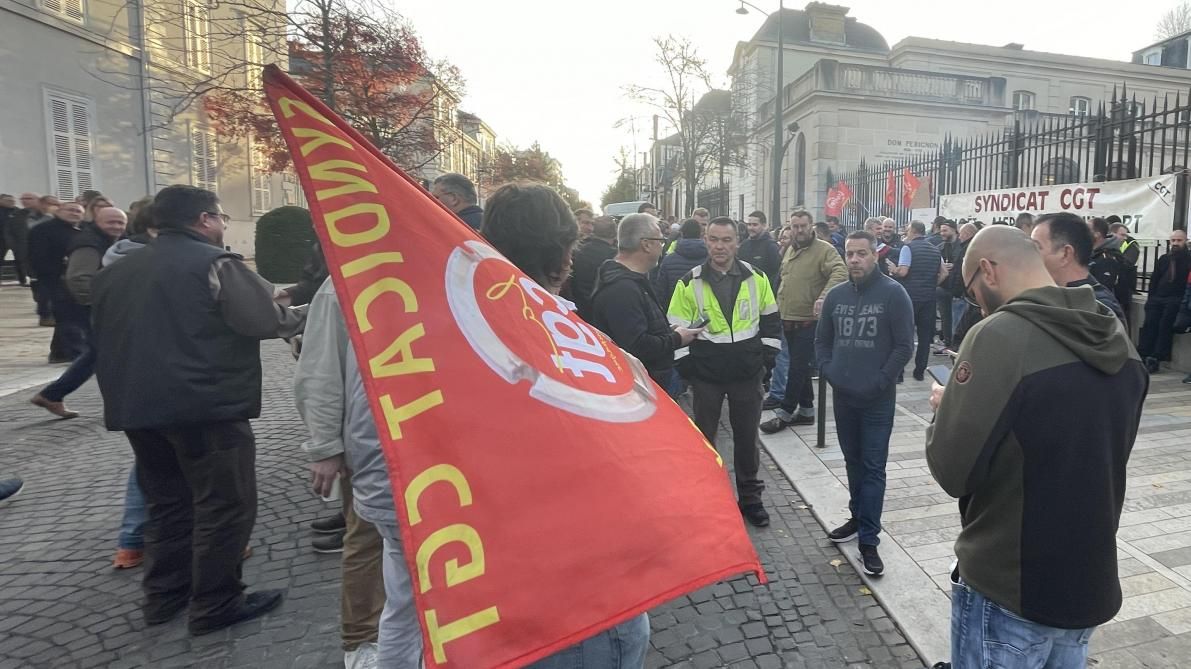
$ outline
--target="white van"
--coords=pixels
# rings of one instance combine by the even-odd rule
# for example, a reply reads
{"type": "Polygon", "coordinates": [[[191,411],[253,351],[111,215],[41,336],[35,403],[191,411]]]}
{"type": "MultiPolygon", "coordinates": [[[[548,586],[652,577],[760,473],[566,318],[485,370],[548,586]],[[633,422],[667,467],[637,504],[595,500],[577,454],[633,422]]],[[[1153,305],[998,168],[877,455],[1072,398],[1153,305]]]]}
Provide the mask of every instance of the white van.
{"type": "Polygon", "coordinates": [[[630,214],[638,213],[639,207],[643,204],[647,204],[649,201],[635,201],[629,202],[614,203],[607,205],[603,208],[604,215],[612,216],[618,219],[630,214]]]}

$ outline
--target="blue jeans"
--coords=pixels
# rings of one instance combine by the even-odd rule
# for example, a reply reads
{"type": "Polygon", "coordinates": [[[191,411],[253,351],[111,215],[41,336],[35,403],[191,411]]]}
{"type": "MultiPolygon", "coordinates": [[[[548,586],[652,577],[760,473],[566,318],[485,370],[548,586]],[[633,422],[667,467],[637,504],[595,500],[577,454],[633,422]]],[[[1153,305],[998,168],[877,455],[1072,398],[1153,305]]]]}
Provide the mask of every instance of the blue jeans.
{"type": "Polygon", "coordinates": [[[849,507],[852,517],[859,523],[859,544],[878,545],[886,482],[886,466],[889,449],[889,441],[893,425],[896,400],[896,386],[892,385],[877,399],[862,406],[837,392],[833,394],[833,409],[840,446],[845,458],[850,498],[849,507]]]}
{"type": "Polygon", "coordinates": [[[950,336],[954,338],[956,330],[959,326],[960,322],[966,313],[968,306],[967,300],[961,298],[952,298],[952,328],[950,336]]]}
{"type": "Polygon", "coordinates": [[[144,548],[143,527],[147,518],[146,504],[143,493],[137,480],[135,463],[130,471],[126,487],[123,516],[118,542],[118,548],[134,549],[139,550],[144,548]]]}
{"type": "Polygon", "coordinates": [[[789,350],[787,341],[783,336],[781,344],[781,348],[775,360],[775,364],[771,376],[768,397],[780,403],[784,398],[787,382],[789,362],[789,350]]]}
{"type": "Polygon", "coordinates": [[[650,630],[648,614],[641,614],[619,625],[529,665],[526,669],[580,669],[587,667],[606,669],[639,669],[644,666],[647,651],[649,647],[650,630]]]}
{"type": "Polygon", "coordinates": [[[41,395],[51,402],[61,402],[68,395],[75,391],[94,375],[97,353],[93,344],[89,326],[84,330],[85,338],[85,349],[56,380],[42,390],[41,395]]]}
{"type": "Polygon", "coordinates": [[[1084,669],[1087,665],[1089,639],[1096,628],[1066,629],[1050,627],[1026,620],[991,601],[962,581],[957,582],[953,573],[952,582],[951,652],[952,666],[956,669],[992,667],[1011,667],[1015,669],[1084,669]]]}

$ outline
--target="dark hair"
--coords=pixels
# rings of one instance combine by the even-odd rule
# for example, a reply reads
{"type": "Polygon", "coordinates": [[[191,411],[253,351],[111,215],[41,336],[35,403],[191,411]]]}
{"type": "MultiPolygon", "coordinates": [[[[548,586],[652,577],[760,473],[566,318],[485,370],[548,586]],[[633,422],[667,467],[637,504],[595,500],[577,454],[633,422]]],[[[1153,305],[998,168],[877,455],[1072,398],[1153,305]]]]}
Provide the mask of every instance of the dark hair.
{"type": "Polygon", "coordinates": [[[531,182],[505,184],[488,198],[481,232],[488,242],[531,278],[541,284],[562,279],[566,255],[578,238],[579,231],[573,213],[557,193],[545,185],[531,182]]]}
{"type": "Polygon", "coordinates": [[[838,216],[826,216],[825,219],[828,224],[834,223],[838,225],[840,222],[838,216]]]}
{"type": "Polygon", "coordinates": [[[814,229],[818,232],[830,233],[830,229],[829,225],[825,222],[818,222],[814,224],[814,229]]]}
{"type": "Polygon", "coordinates": [[[1104,218],[1096,217],[1091,219],[1091,229],[1096,233],[1106,238],[1109,236],[1109,229],[1107,221],[1104,218]]]}
{"type": "Polygon", "coordinates": [[[171,185],[160,191],[156,196],[152,205],[153,219],[159,228],[183,229],[195,225],[204,213],[215,211],[220,200],[214,192],[189,185],[171,185]]]}
{"type": "Polygon", "coordinates": [[[154,218],[154,207],[152,201],[139,207],[127,227],[127,233],[130,237],[137,235],[143,235],[147,233],[149,229],[156,229],[158,226],[154,218]]]}
{"type": "Polygon", "coordinates": [[[795,217],[805,218],[810,219],[813,223],[813,216],[809,212],[804,209],[797,209],[790,213],[790,217],[791,219],[795,217]]]}
{"type": "Polygon", "coordinates": [[[1082,266],[1089,266],[1093,250],[1093,238],[1087,224],[1080,216],[1067,212],[1043,214],[1036,219],[1035,226],[1048,225],[1052,248],[1069,244],[1074,252],[1076,261],[1082,266]]]}
{"type": "Polygon", "coordinates": [[[646,213],[646,209],[652,209],[656,211],[657,209],[656,205],[646,202],[640,205],[639,205],[637,213],[646,213]]]}
{"type": "Polygon", "coordinates": [[[876,245],[876,236],[866,230],[861,229],[849,234],[846,239],[851,240],[864,240],[868,242],[871,248],[875,249],[876,245]]]}
{"type": "Polygon", "coordinates": [[[703,228],[699,221],[693,218],[689,218],[682,222],[680,229],[680,237],[686,239],[696,239],[701,237],[703,233],[703,228]]]}
{"type": "Polygon", "coordinates": [[[749,219],[754,217],[759,219],[762,224],[767,224],[767,218],[764,212],[760,210],[755,210],[748,215],[749,219]]]}
{"type": "Polygon", "coordinates": [[[722,226],[729,226],[738,231],[737,223],[730,217],[726,216],[720,216],[712,218],[709,222],[708,227],[719,225],[722,226]]]}
{"type": "Polygon", "coordinates": [[[478,201],[474,183],[464,175],[456,173],[447,173],[439,176],[434,180],[434,184],[439,185],[445,190],[456,195],[470,204],[474,204],[478,201]]]}
{"type": "Polygon", "coordinates": [[[941,223],[941,227],[949,227],[957,231],[958,231],[958,227],[957,223],[953,220],[948,219],[944,219],[941,223]]]}
{"type": "Polygon", "coordinates": [[[1108,216],[1105,220],[1109,225],[1115,224],[1123,224],[1123,219],[1118,215],[1113,215],[1108,216]]]}
{"type": "Polygon", "coordinates": [[[921,236],[925,236],[926,232],[925,224],[919,221],[914,221],[910,223],[909,227],[916,235],[921,236]]]}

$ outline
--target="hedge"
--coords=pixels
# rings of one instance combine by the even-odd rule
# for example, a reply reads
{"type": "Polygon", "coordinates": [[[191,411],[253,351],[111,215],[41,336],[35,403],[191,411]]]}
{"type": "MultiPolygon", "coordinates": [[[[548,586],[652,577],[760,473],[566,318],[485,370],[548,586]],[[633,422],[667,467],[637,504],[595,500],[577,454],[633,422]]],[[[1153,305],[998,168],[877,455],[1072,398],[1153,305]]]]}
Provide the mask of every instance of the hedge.
{"type": "Polygon", "coordinates": [[[293,283],[299,280],[302,268],[308,259],[316,236],[313,230],[311,216],[307,209],[294,206],[283,206],[266,213],[258,219],[255,232],[255,261],[259,275],[274,283],[293,283]]]}

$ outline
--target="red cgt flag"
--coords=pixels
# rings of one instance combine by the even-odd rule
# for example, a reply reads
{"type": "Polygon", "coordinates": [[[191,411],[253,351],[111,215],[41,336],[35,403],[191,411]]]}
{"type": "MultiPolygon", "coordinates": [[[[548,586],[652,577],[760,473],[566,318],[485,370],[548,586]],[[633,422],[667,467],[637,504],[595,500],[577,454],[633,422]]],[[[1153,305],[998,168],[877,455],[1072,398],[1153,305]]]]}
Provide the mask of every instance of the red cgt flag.
{"type": "Polygon", "coordinates": [[[894,171],[890,169],[887,174],[887,178],[886,187],[884,195],[884,200],[885,204],[892,207],[896,203],[897,193],[894,171]]]}
{"type": "Polygon", "coordinates": [[[907,166],[903,171],[902,179],[903,189],[902,199],[904,208],[910,208],[914,197],[921,186],[921,181],[907,166]]]}
{"type": "Polygon", "coordinates": [[[556,652],[689,591],[736,574],[751,572],[765,580],[718,456],[677,405],[651,382],[643,367],[508,262],[330,110],[272,65],[265,69],[265,92],[294,159],[344,312],[381,439],[398,510],[407,564],[412,577],[428,667],[518,667],[556,652]]]}
{"type": "Polygon", "coordinates": [[[825,202],[825,216],[840,216],[846,207],[852,196],[852,192],[846,181],[840,180],[836,186],[830,188],[825,202]]]}

